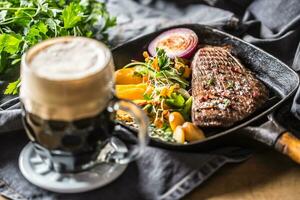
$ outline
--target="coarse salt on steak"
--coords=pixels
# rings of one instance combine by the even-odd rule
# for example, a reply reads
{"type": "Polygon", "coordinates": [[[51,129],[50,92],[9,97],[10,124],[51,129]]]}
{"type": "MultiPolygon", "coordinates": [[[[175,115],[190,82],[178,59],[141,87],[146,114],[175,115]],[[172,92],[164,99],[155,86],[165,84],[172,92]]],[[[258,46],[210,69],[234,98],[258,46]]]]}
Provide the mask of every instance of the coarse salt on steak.
{"type": "Polygon", "coordinates": [[[264,103],[268,98],[268,91],[265,85],[258,80],[252,72],[244,67],[231,53],[229,47],[209,46],[205,46],[199,49],[194,56],[192,63],[192,94],[193,98],[192,113],[192,120],[194,124],[203,127],[228,127],[248,116],[264,104],[264,103]]]}

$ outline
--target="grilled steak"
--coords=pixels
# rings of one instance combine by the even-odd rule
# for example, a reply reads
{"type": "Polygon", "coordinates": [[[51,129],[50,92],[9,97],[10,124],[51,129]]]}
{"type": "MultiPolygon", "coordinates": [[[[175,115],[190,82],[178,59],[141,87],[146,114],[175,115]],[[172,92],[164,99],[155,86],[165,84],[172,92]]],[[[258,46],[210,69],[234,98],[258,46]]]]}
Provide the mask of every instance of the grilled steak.
{"type": "Polygon", "coordinates": [[[247,69],[230,53],[230,47],[206,46],[197,50],[192,62],[192,94],[194,98],[192,108],[192,120],[196,125],[204,127],[227,127],[232,125],[236,122],[244,119],[264,104],[268,97],[268,91],[264,84],[259,81],[251,71],[247,69]]]}

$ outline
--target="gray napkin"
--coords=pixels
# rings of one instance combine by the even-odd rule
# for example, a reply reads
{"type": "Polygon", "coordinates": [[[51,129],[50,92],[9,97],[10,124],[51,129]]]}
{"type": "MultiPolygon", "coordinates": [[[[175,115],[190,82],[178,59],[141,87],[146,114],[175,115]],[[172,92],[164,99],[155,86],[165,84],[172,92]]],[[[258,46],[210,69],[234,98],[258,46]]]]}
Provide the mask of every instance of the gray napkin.
{"type": "Polygon", "coordinates": [[[68,199],[72,200],[89,199],[119,199],[126,200],[159,199],[163,200],[172,199],[180,199],[208,178],[226,163],[240,162],[248,158],[250,154],[249,150],[232,147],[224,148],[221,152],[217,151],[209,154],[190,153],[165,150],[152,147],[148,147],[142,157],[138,160],[130,164],[123,175],[112,183],[102,188],[89,192],[78,194],[59,194],[46,191],[39,188],[29,183],[21,174],[18,168],[18,157],[21,150],[28,141],[24,131],[18,131],[1,135],[0,148],[0,152],[5,152],[0,155],[0,193],[3,195],[12,199],[68,199]]]}
{"type": "Polygon", "coordinates": [[[180,152],[165,150],[153,147],[148,147],[140,159],[135,162],[131,163],[123,175],[114,182],[105,187],[89,192],[78,194],[61,194],[49,192],[33,185],[26,180],[19,171],[18,164],[18,157],[23,147],[29,142],[24,131],[21,126],[19,109],[14,108],[18,104],[18,98],[13,98],[0,106],[2,114],[0,120],[5,129],[1,129],[0,152],[5,152],[0,155],[0,194],[12,199],[62,199],[64,200],[68,199],[72,200],[81,199],[98,199],[103,196],[106,199],[138,200],[147,199],[159,199],[163,200],[172,199],[180,199],[211,176],[226,163],[233,163],[243,161],[250,157],[251,151],[247,149],[243,149],[236,147],[230,147],[224,148],[205,154],[196,153],[180,152]],[[7,132],[8,128],[12,131],[7,132]]]}
{"type": "MultiPolygon", "coordinates": [[[[13,199],[131,199],[179,199],[199,185],[226,163],[233,162],[239,162],[249,157],[249,150],[232,147],[224,148],[204,154],[196,153],[176,152],[152,147],[148,147],[143,157],[136,162],[132,163],[120,178],[108,186],[91,192],[73,195],[67,195],[52,193],[38,188],[29,183],[23,178],[18,169],[17,160],[20,151],[28,141],[24,133],[20,119],[20,111],[17,98],[7,97],[1,97],[0,102],[5,104],[0,105],[0,132],[1,136],[0,145],[0,193],[13,199]]],[[[118,26],[111,31],[110,38],[112,46],[120,44],[134,37],[171,25],[185,23],[202,23],[214,26],[236,35],[262,48],[276,56],[288,64],[292,63],[300,38],[300,5],[298,0],[247,0],[243,1],[235,0],[226,1],[222,0],[172,0],[107,0],[108,8],[112,14],[118,17],[118,26]]]]}

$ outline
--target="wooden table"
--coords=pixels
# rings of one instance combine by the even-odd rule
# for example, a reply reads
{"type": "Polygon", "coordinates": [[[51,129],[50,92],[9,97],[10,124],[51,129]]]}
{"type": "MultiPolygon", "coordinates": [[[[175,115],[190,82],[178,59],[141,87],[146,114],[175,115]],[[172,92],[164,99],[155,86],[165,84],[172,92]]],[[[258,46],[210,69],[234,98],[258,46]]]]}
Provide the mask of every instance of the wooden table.
{"type": "MultiPolygon", "coordinates": [[[[274,151],[267,149],[262,149],[253,155],[253,157],[243,163],[227,165],[218,172],[206,182],[195,190],[184,199],[187,200],[201,200],[205,199],[214,200],[282,200],[296,200],[300,199],[300,166],[294,163],[287,158],[274,151]]],[[[5,200],[5,199],[0,196],[0,200],[5,200]]]]}
{"type": "Polygon", "coordinates": [[[267,149],[263,149],[254,154],[252,158],[243,163],[227,165],[212,177],[205,183],[196,189],[184,199],[187,200],[200,200],[204,199],[215,200],[291,200],[300,200],[300,165],[295,164],[287,158],[274,151],[267,149]]]}

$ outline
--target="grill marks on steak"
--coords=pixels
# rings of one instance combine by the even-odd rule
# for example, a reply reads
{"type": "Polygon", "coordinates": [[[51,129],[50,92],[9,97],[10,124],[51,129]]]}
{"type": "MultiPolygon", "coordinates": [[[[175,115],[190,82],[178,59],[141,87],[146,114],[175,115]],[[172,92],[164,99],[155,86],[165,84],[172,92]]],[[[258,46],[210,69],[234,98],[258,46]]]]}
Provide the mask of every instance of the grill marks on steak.
{"type": "Polygon", "coordinates": [[[227,127],[232,125],[236,122],[241,120],[247,117],[257,109],[263,105],[268,98],[268,91],[264,84],[259,81],[251,71],[247,69],[230,53],[230,49],[228,47],[206,46],[197,50],[192,62],[192,94],[193,98],[192,113],[192,119],[194,124],[204,127],[227,127]]]}

